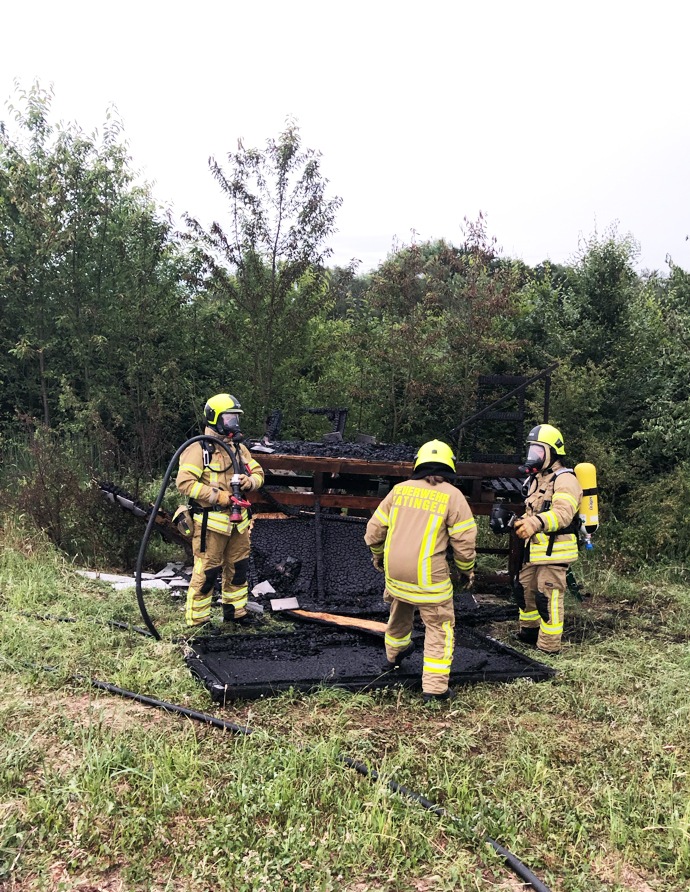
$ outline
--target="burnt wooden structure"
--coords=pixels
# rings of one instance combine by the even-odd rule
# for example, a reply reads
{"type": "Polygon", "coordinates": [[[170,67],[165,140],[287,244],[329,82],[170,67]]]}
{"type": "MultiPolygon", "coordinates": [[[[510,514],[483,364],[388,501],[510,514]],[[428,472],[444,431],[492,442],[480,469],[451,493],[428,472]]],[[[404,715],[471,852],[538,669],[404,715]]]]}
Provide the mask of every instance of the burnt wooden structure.
{"type": "MultiPolygon", "coordinates": [[[[362,518],[370,517],[391,487],[397,483],[409,479],[413,471],[413,462],[393,462],[344,457],[330,457],[258,452],[251,453],[263,467],[265,475],[264,487],[257,492],[252,492],[249,497],[257,514],[267,512],[293,514],[300,510],[318,515],[324,511],[362,518]]],[[[457,484],[467,499],[473,513],[478,516],[488,516],[496,498],[496,489],[490,484],[503,481],[507,484],[519,477],[517,464],[458,462],[457,467],[457,484]]],[[[507,539],[495,540],[504,547],[481,547],[479,552],[506,556],[511,575],[517,572],[519,561],[517,538],[512,535],[507,539]]],[[[522,503],[515,486],[506,486],[503,498],[511,501],[517,514],[523,513],[522,503]]]]}
{"type": "MultiPolygon", "coordinates": [[[[385,494],[393,485],[409,478],[413,471],[413,462],[374,461],[342,457],[327,457],[273,453],[253,452],[253,458],[261,464],[265,473],[264,488],[274,493],[276,500],[285,505],[313,510],[317,504],[322,508],[346,509],[361,516],[374,511],[385,494]]],[[[518,478],[517,464],[460,462],[457,466],[458,486],[464,493],[475,515],[488,515],[496,495],[484,486],[485,481],[518,478]]],[[[275,510],[275,505],[263,491],[250,493],[250,499],[257,509],[275,510]]]]}

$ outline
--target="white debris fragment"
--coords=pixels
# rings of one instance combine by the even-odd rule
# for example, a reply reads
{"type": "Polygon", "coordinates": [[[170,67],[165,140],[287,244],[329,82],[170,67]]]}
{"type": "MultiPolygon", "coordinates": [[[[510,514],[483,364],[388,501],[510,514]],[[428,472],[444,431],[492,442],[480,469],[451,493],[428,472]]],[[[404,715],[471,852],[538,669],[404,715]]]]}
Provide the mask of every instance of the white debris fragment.
{"type": "Polygon", "coordinates": [[[276,591],[268,581],[264,581],[254,586],[251,591],[253,595],[273,594],[276,591]]]}

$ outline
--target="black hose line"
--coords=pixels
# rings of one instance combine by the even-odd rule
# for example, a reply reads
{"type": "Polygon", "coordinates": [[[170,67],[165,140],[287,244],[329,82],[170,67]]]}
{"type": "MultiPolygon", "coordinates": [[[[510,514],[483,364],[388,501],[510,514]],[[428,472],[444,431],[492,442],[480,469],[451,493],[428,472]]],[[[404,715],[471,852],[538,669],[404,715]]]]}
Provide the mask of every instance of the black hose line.
{"type": "MultiPolygon", "coordinates": [[[[151,632],[138,626],[134,626],[126,622],[114,620],[103,620],[93,617],[87,617],[90,621],[120,629],[131,631],[146,637],[154,637],[151,632]]],[[[44,621],[48,621],[70,623],[75,623],[80,620],[70,617],[64,617],[51,614],[41,614],[24,612],[20,612],[19,615],[44,621]]]]}
{"type": "MultiPolygon", "coordinates": [[[[97,688],[147,705],[163,709],[170,713],[175,713],[229,732],[248,736],[253,733],[253,729],[178,705],[148,697],[104,682],[82,676],[74,676],[76,680],[85,681],[97,688]]],[[[549,888],[513,854],[488,836],[483,840],[503,857],[507,865],[523,880],[533,886],[536,892],[550,892],[549,888]]],[[[391,779],[385,781],[388,788],[394,792],[418,802],[423,808],[439,817],[445,817],[456,823],[458,819],[434,802],[391,779]]],[[[355,770],[360,774],[375,781],[383,779],[377,770],[368,768],[365,764],[345,755],[340,754],[336,757],[345,765],[355,770]]]]}
{"type": "MultiPolygon", "coordinates": [[[[550,892],[549,888],[539,880],[533,872],[508,850],[487,836],[484,841],[503,857],[506,862],[517,875],[535,888],[536,892],[550,892]]],[[[441,806],[437,805],[426,798],[391,779],[386,782],[387,787],[397,793],[418,802],[423,808],[439,817],[445,817],[454,822],[458,822],[458,819],[441,806]]],[[[376,781],[381,779],[379,772],[374,769],[368,768],[365,764],[344,755],[338,755],[340,761],[352,768],[362,775],[376,781]]]]}
{"type": "Polygon", "coordinates": [[[210,441],[215,445],[219,445],[227,452],[236,474],[238,471],[237,458],[231,450],[230,445],[216,437],[204,434],[192,437],[183,443],[174,454],[165,473],[157,498],[151,511],[141,544],[136,566],[135,577],[137,600],[142,617],[148,629],[156,640],[161,640],[161,636],[148,613],[145,605],[141,580],[143,566],[148,544],[170,477],[179,457],[186,448],[193,443],[203,441],[210,441]]]}
{"type": "Polygon", "coordinates": [[[74,676],[74,679],[83,682],[87,682],[94,687],[125,698],[147,705],[162,709],[170,713],[179,714],[189,718],[229,732],[248,736],[253,733],[252,729],[216,717],[209,714],[203,713],[175,704],[153,698],[130,691],[105,682],[83,676],[74,676]]]}
{"type": "MultiPolygon", "coordinates": [[[[80,675],[73,675],[72,680],[87,683],[96,688],[146,705],[161,709],[172,714],[177,714],[228,732],[248,736],[254,733],[253,729],[204,713],[176,704],[139,694],[106,682],[80,675]]],[[[511,852],[487,836],[483,840],[503,857],[507,865],[523,880],[533,886],[536,892],[552,892],[549,888],[511,852]]],[[[394,779],[385,781],[387,787],[392,791],[419,803],[423,808],[439,817],[445,817],[457,823],[458,819],[441,806],[434,803],[425,797],[400,784],[394,779]]],[[[338,760],[363,776],[375,781],[384,780],[376,769],[368,768],[364,763],[342,754],[337,754],[338,760]]],[[[38,666],[26,663],[21,663],[26,669],[56,672],[58,667],[38,666]]]]}

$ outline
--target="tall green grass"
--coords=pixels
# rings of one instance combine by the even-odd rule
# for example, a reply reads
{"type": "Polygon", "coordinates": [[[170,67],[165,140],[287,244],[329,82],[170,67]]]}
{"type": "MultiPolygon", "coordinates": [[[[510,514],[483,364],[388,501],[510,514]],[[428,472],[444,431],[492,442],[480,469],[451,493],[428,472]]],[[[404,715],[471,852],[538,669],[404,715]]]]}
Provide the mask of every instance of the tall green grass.
{"type": "MultiPolygon", "coordinates": [[[[418,693],[396,690],[354,694],[326,689],[309,696],[295,692],[217,710],[189,673],[172,638],[183,629],[180,609],[161,597],[151,605],[166,635],[159,643],[102,623],[117,618],[140,624],[133,591],[120,592],[82,577],[37,534],[6,522],[0,550],[0,889],[93,888],[231,890],[485,890],[509,888],[509,872],[483,841],[486,833],[511,849],[556,892],[615,892],[633,888],[685,892],[690,884],[689,596],[679,569],[622,578],[593,562],[579,571],[594,597],[583,605],[568,602],[567,641],[554,681],[463,687],[450,707],[423,708],[418,693]],[[238,737],[98,692],[73,677],[95,677],[152,696],[211,712],[256,729],[251,737],[238,737]],[[439,819],[387,788],[389,777],[444,806],[453,817],[439,819]],[[375,783],[344,767],[338,754],[346,754],[378,769],[382,779],[375,783]],[[76,623],[41,622],[23,613],[71,616],[76,623]]],[[[494,636],[508,638],[509,624],[492,629],[494,636]]]]}

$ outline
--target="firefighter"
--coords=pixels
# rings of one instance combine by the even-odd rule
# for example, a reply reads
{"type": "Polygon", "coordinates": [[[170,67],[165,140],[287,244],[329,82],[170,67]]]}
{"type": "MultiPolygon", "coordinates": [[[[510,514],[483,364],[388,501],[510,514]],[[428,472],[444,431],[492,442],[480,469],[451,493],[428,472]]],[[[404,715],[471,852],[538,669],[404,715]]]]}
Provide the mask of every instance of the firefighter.
{"type": "Polygon", "coordinates": [[[527,475],[523,490],[526,497],[524,515],[515,521],[514,528],[517,535],[525,541],[524,560],[514,589],[519,608],[519,640],[546,653],[556,654],[560,651],[563,626],[564,596],[568,566],[578,558],[577,530],[582,489],[573,470],[566,466],[564,439],[558,429],[548,424],[541,424],[530,430],[527,439],[527,457],[522,469],[527,475]]]}
{"type": "Polygon", "coordinates": [[[243,496],[241,506],[233,500],[232,484],[235,467],[224,448],[209,441],[198,441],[190,445],[181,455],[176,483],[177,489],[190,500],[194,524],[192,545],[194,558],[193,573],[187,595],[185,616],[187,627],[204,626],[209,620],[216,579],[222,574],[221,596],[224,622],[250,623],[252,619],[247,611],[248,591],[247,578],[250,548],[250,515],[245,495],[263,486],[264,472],[243,443],[240,423],[243,411],[238,400],[225,392],[210,398],[204,407],[205,435],[229,444],[235,454],[240,472],[237,481],[243,496]]]}
{"type": "Polygon", "coordinates": [[[455,562],[468,588],[472,585],[475,566],[477,526],[465,497],[450,481],[455,479],[455,460],[451,447],[435,439],[424,444],[417,453],[411,479],[395,485],[381,503],[367,525],[365,540],[371,551],[374,568],[385,573],[384,600],[390,604],[390,614],[385,633],[386,671],[394,671],[414,649],[412,633],[415,610],[418,609],[425,628],[422,686],[424,703],[453,698],[454,692],[448,687],[453,655],[455,619],[453,601],[453,589],[446,552],[450,541],[455,562]]]}

